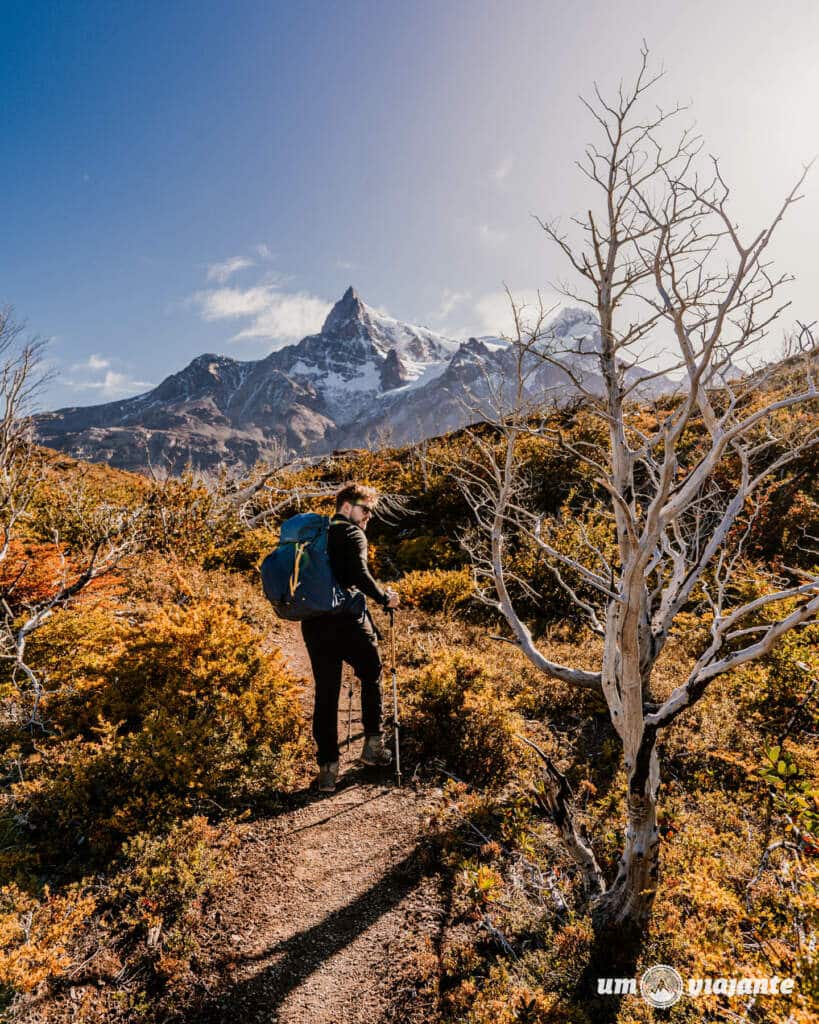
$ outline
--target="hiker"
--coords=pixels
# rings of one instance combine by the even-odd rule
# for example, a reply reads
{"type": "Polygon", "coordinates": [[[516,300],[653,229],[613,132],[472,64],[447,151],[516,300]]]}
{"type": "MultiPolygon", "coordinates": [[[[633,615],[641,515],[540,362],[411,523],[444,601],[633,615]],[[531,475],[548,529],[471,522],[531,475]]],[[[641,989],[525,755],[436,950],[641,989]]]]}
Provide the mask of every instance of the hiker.
{"type": "Polygon", "coordinates": [[[376,508],[378,496],[373,488],[350,482],[336,494],[336,512],[329,523],[328,554],[331,568],[338,584],[357,593],[350,612],[321,615],[302,621],[302,633],[310,659],[315,681],[313,735],[318,747],[317,758],[319,765],[318,789],[323,792],[334,792],[339,766],[338,726],[337,721],[343,661],[351,666],[361,682],[362,716],[365,738],[360,760],[364,765],[385,766],[391,763],[392,755],[384,745],[382,733],[381,659],[377,644],[381,636],[367,607],[367,596],[387,610],[399,607],[399,596],[395,591],[381,588],[369,572],[366,528],[376,508]]]}

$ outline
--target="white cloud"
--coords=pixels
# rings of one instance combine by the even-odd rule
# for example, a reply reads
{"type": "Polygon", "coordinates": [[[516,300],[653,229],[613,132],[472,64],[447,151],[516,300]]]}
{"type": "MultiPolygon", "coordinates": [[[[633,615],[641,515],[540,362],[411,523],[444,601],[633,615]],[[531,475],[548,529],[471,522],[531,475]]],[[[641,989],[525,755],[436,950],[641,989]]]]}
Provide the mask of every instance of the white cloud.
{"type": "Polygon", "coordinates": [[[515,162],[510,158],[505,158],[495,169],[492,173],[492,178],[499,184],[504,182],[512,170],[515,162]]]}
{"type": "Polygon", "coordinates": [[[104,398],[115,398],[139,392],[152,386],[149,382],[131,378],[128,373],[113,369],[111,359],[98,353],[91,353],[85,361],[69,365],[68,370],[69,377],[61,381],[65,386],[74,390],[99,392],[104,398]]]}
{"type": "Polygon", "coordinates": [[[92,374],[110,367],[111,363],[110,359],[99,354],[91,354],[85,361],[72,364],[69,369],[69,372],[77,374],[92,374]]]}
{"type": "Polygon", "coordinates": [[[257,316],[252,324],[234,336],[234,340],[249,339],[259,339],[288,341],[299,340],[305,336],[318,332],[333,305],[307,293],[272,293],[265,309],[257,316]]]}
{"type": "Polygon", "coordinates": [[[130,378],[127,374],[111,370],[107,370],[104,378],[100,381],[90,381],[85,383],[84,387],[100,390],[102,394],[112,397],[124,395],[150,387],[150,382],[142,381],[130,378]]]}
{"type": "Polygon", "coordinates": [[[110,361],[107,359],[97,354],[91,354],[87,362],[87,368],[91,370],[104,369],[110,366],[110,361]]]}
{"type": "Polygon", "coordinates": [[[278,291],[284,290],[286,286],[296,279],[294,275],[278,270],[269,270],[262,275],[257,283],[257,287],[264,287],[271,288],[278,291]]]}
{"type": "Polygon", "coordinates": [[[260,314],[267,308],[274,293],[272,288],[264,286],[257,286],[246,289],[226,288],[198,292],[193,298],[199,306],[203,318],[208,321],[244,317],[260,314]]]}
{"type": "Polygon", "coordinates": [[[481,334],[487,334],[498,335],[502,333],[508,333],[514,328],[514,323],[508,296],[503,292],[493,292],[481,296],[475,304],[474,310],[481,334]]]}
{"type": "Polygon", "coordinates": [[[222,284],[239,271],[251,267],[255,265],[254,261],[246,258],[237,256],[209,265],[207,273],[207,279],[222,284]]]}
{"type": "Polygon", "coordinates": [[[150,382],[134,379],[126,373],[111,369],[111,361],[97,354],[92,354],[85,362],[72,365],[69,372],[75,375],[63,381],[64,385],[76,391],[95,391],[107,398],[122,397],[151,387],[150,382]],[[102,370],[106,372],[101,376],[95,376],[102,370]]]}
{"type": "Polygon", "coordinates": [[[508,236],[506,232],[490,227],[487,223],[483,223],[477,226],[478,236],[482,243],[489,246],[495,246],[505,241],[508,236]]]}
{"type": "MultiPolygon", "coordinates": [[[[505,291],[497,291],[481,295],[472,306],[474,314],[474,323],[469,333],[476,335],[512,336],[515,330],[513,313],[509,298],[505,291]]],[[[538,312],[538,293],[536,289],[513,290],[512,295],[524,326],[531,321],[538,312]]],[[[565,299],[553,292],[541,290],[540,295],[547,321],[557,315],[561,306],[565,305],[565,299]]]]}
{"type": "Polygon", "coordinates": [[[263,339],[268,341],[277,340],[285,342],[297,340],[320,329],[327,314],[331,308],[331,304],[315,296],[302,292],[285,292],[271,285],[259,285],[247,289],[225,288],[201,291],[192,296],[203,318],[208,321],[252,318],[252,322],[233,336],[233,340],[263,339]]]}
{"type": "Polygon", "coordinates": [[[441,296],[441,303],[438,311],[432,317],[438,320],[443,320],[447,318],[457,306],[461,305],[471,298],[471,293],[467,292],[460,292],[449,289],[444,289],[441,296]]]}

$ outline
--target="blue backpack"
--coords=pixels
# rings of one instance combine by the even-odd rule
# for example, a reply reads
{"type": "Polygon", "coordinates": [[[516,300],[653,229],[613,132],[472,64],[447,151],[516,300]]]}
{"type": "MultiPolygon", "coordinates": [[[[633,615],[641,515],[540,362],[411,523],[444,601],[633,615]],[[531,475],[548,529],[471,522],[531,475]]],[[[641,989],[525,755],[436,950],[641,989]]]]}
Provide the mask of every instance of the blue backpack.
{"type": "Polygon", "coordinates": [[[328,551],[328,537],[330,517],[312,513],[302,513],[287,519],[281,526],[279,545],[261,562],[260,570],[264,592],[279,617],[293,621],[299,621],[325,614],[333,614],[350,610],[356,596],[336,582],[330,565],[328,551]]]}

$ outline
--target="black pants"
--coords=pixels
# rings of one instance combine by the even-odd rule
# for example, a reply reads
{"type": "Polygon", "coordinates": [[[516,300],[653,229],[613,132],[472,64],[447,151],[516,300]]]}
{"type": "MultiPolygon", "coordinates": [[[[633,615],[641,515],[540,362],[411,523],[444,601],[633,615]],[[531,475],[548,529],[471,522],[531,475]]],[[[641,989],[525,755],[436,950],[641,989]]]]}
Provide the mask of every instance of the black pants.
{"type": "Polygon", "coordinates": [[[338,729],[338,709],[343,663],[350,664],[361,683],[363,729],[367,736],[379,733],[381,729],[382,701],[381,687],[382,665],[376,638],[368,616],[360,619],[347,615],[319,616],[302,622],[302,633],[310,659],[315,681],[315,700],[313,722],[313,735],[318,747],[317,760],[320,764],[339,760],[338,729]]]}

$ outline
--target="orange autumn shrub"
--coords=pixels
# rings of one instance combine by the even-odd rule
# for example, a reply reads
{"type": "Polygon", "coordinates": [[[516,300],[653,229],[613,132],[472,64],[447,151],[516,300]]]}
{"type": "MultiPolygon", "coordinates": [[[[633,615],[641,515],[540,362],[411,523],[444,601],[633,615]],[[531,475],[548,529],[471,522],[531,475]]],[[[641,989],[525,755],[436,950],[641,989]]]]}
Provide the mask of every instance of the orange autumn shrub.
{"type": "Polygon", "coordinates": [[[304,753],[304,724],[295,682],[278,651],[264,654],[260,637],[232,605],[201,600],[186,607],[153,608],[145,622],[78,609],[56,617],[37,633],[37,652],[53,693],[42,702],[50,733],[33,744],[21,737],[21,769],[9,789],[7,804],[25,824],[24,835],[43,855],[109,856],[130,835],[211,801],[219,805],[271,795],[290,783],[304,753]]]}
{"type": "Polygon", "coordinates": [[[223,568],[237,572],[253,573],[254,581],[257,577],[257,568],[266,555],[275,548],[278,542],[278,532],[267,529],[247,530],[225,541],[219,538],[204,554],[202,564],[207,569],[223,568]]]}
{"type": "MultiPolygon", "coordinates": [[[[192,962],[199,952],[202,927],[212,901],[236,878],[233,863],[244,829],[231,822],[213,826],[200,814],[173,824],[167,833],[157,836],[147,832],[137,834],[124,845],[121,864],[104,895],[121,942],[133,951],[133,959],[140,962],[147,986],[162,994],[162,1006],[165,1011],[185,1001],[193,981],[192,962]]],[[[141,1000],[138,990],[130,995],[133,1010],[141,1000]]]]}
{"type": "Polygon", "coordinates": [[[48,979],[61,976],[71,967],[77,931],[96,908],[96,899],[80,886],[69,887],[65,892],[52,894],[46,886],[40,899],[29,895],[12,883],[0,889],[0,993],[4,988],[6,1000],[17,992],[27,993],[32,992],[48,979]]]}
{"type": "MultiPolygon", "coordinates": [[[[232,822],[212,826],[202,815],[175,822],[165,834],[138,833],[126,843],[110,880],[95,879],[91,896],[89,879],[54,894],[46,886],[40,895],[32,895],[13,884],[0,889],[0,1007],[13,1013],[22,1006],[22,997],[32,993],[45,997],[60,990],[54,984],[84,961],[91,977],[121,976],[126,962],[131,980],[115,995],[119,1010],[127,1013],[127,1019],[151,1019],[150,1006],[165,1013],[183,1006],[190,995],[193,981],[192,962],[201,948],[202,931],[211,902],[236,877],[232,863],[244,829],[232,822]]],[[[97,992],[79,977],[83,1004],[93,1004],[104,1020],[106,999],[87,998],[97,992]]],[[[78,1009],[72,997],[71,1010],[78,1009]]]]}
{"type": "Polygon", "coordinates": [[[404,605],[428,611],[438,611],[448,614],[469,601],[473,595],[474,587],[472,574],[469,567],[455,570],[434,569],[429,571],[414,571],[406,574],[397,584],[399,593],[404,605]]]}
{"type": "Polygon", "coordinates": [[[520,749],[514,735],[523,728],[509,698],[497,691],[486,678],[484,661],[480,656],[459,650],[445,648],[433,656],[429,664],[409,678],[403,690],[407,693],[405,716],[406,724],[418,758],[440,758],[450,772],[478,785],[498,785],[512,776],[520,764],[520,749]]]}
{"type": "MultiPolygon", "coordinates": [[[[0,564],[0,591],[13,611],[21,611],[27,606],[45,602],[54,597],[64,586],[73,584],[87,567],[80,556],[70,554],[60,546],[50,543],[12,538],[6,558],[0,564]]],[[[92,597],[112,597],[121,591],[121,580],[116,572],[110,572],[90,581],[77,596],[76,601],[87,601],[92,597]]]]}

